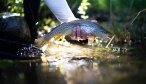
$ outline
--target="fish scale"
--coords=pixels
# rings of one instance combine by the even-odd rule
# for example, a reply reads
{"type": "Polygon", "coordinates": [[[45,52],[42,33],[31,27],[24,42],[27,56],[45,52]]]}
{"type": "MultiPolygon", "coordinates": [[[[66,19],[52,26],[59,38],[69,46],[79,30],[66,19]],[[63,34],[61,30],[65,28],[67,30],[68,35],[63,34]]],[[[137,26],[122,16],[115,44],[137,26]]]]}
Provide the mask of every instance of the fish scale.
{"type": "Polygon", "coordinates": [[[42,37],[38,39],[37,39],[36,43],[40,46],[42,46],[48,43],[49,40],[54,37],[57,36],[70,35],[72,32],[74,27],[79,26],[80,26],[81,30],[85,31],[86,32],[91,34],[96,37],[102,37],[104,38],[108,36],[108,34],[107,30],[106,30],[101,26],[98,24],[97,23],[85,20],[74,20],[74,21],[62,23],[62,24],[54,28],[48,33],[42,37]]]}

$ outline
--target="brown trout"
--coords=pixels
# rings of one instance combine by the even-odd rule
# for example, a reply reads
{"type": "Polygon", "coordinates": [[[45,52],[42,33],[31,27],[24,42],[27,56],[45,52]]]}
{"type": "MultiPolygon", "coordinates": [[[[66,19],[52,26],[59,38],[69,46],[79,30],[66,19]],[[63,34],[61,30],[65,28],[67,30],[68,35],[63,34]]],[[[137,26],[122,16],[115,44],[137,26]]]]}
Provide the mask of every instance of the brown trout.
{"type": "Polygon", "coordinates": [[[74,20],[74,21],[63,23],[60,25],[54,28],[47,34],[42,37],[37,39],[36,44],[37,42],[38,46],[43,46],[48,43],[50,39],[56,36],[70,35],[72,32],[74,27],[79,26],[80,26],[81,30],[84,30],[85,32],[90,34],[96,37],[100,37],[104,38],[107,37],[108,33],[103,27],[98,24],[97,24],[94,22],[89,21],[85,20],[74,20]]]}

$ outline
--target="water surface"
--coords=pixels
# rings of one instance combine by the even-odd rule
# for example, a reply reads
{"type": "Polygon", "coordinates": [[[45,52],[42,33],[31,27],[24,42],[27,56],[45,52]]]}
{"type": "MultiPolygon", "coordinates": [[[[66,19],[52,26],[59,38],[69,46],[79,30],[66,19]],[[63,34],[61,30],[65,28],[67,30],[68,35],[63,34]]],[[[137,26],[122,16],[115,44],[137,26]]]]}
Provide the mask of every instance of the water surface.
{"type": "Polygon", "coordinates": [[[17,60],[0,60],[0,84],[146,84],[146,62],[138,59],[133,59],[133,57],[127,56],[118,56],[112,57],[115,59],[102,59],[96,56],[98,52],[94,49],[90,48],[85,48],[78,47],[80,48],[70,47],[64,47],[64,49],[63,50],[61,46],[58,46],[58,48],[54,47],[54,48],[49,48],[47,55],[50,56],[46,59],[49,61],[44,63],[44,62],[33,60],[29,61],[17,60]],[[57,50],[55,52],[53,49],[57,50]],[[83,54],[81,53],[86,52],[83,54]],[[64,50],[67,49],[67,51],[64,50]]]}

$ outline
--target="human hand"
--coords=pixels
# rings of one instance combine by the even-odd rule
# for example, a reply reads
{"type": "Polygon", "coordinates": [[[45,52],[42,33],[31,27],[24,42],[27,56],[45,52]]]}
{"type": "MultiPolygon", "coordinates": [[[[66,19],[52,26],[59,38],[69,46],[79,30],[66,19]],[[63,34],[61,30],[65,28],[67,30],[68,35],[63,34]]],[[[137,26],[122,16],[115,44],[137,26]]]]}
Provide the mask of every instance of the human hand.
{"type": "Polygon", "coordinates": [[[88,33],[84,30],[81,30],[80,26],[77,26],[73,28],[73,31],[70,37],[71,37],[72,40],[85,40],[90,36],[92,35],[88,33]]]}

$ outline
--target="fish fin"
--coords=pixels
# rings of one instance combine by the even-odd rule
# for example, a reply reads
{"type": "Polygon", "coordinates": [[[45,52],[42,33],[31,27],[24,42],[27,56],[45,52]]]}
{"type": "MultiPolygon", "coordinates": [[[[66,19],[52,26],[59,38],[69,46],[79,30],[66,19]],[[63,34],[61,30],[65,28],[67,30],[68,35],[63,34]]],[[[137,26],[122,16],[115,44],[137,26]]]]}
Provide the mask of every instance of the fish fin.
{"type": "Polygon", "coordinates": [[[48,47],[49,44],[44,44],[41,48],[41,49],[44,53],[48,47]]]}
{"type": "Polygon", "coordinates": [[[93,47],[95,40],[95,36],[89,36],[88,39],[88,45],[92,45],[93,47]]]}
{"type": "Polygon", "coordinates": [[[57,40],[62,39],[62,36],[56,36],[55,35],[54,40],[57,40]]]}
{"type": "Polygon", "coordinates": [[[56,36],[55,35],[54,40],[58,40],[64,42],[66,42],[65,36],[56,36]]]}

